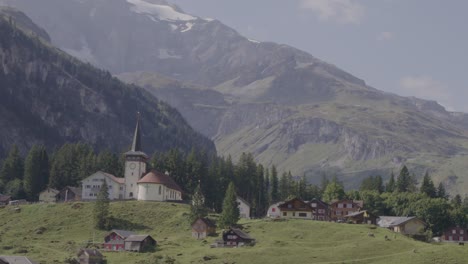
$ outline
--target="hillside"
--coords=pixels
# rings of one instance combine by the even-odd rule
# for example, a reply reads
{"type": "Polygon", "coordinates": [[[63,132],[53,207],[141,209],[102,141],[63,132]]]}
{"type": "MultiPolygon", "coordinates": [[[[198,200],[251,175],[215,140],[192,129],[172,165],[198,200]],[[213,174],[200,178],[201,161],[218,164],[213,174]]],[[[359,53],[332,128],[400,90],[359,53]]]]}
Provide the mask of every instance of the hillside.
{"type": "Polygon", "coordinates": [[[451,192],[464,194],[468,187],[466,158],[468,151],[467,114],[449,112],[435,102],[400,96],[383,92],[367,85],[365,81],[311,55],[288,45],[250,40],[219,21],[186,13],[178,7],[162,0],[72,0],[68,1],[48,0],[0,0],[24,11],[50,34],[53,44],[74,56],[109,70],[123,80],[143,86],[150,92],[178,109],[190,125],[214,141],[219,154],[237,159],[243,152],[253,152],[257,161],[267,166],[274,164],[282,171],[289,170],[296,175],[307,174],[311,182],[317,183],[323,174],[340,176],[349,188],[357,187],[364,176],[380,174],[386,179],[392,170],[398,171],[404,163],[419,177],[429,170],[437,184],[442,181],[451,192]]]}
{"type": "Polygon", "coordinates": [[[188,151],[193,147],[215,153],[214,145],[209,139],[194,131],[186,122],[177,110],[160,101],[141,88],[125,84],[114,78],[107,72],[83,63],[34,36],[20,29],[14,25],[28,26],[26,22],[16,22],[15,17],[0,16],[0,88],[0,157],[5,154],[13,143],[17,144],[24,154],[34,143],[43,143],[51,149],[64,143],[82,141],[93,145],[98,149],[109,149],[120,152],[130,146],[136,120],[136,113],[141,111],[143,130],[143,148],[150,154],[157,150],[167,150],[171,148],[177,148],[188,151]]]}
{"type": "MultiPolygon", "coordinates": [[[[158,241],[159,245],[156,252],[143,254],[131,253],[105,253],[109,264],[156,263],[170,263],[163,260],[175,259],[175,263],[389,263],[465,263],[465,253],[463,248],[456,245],[433,245],[415,241],[383,229],[371,229],[364,225],[353,225],[311,221],[293,220],[282,222],[275,222],[264,220],[254,220],[242,222],[247,231],[258,240],[254,247],[227,249],[210,249],[209,244],[217,238],[211,237],[205,241],[198,241],[191,238],[191,232],[186,217],[188,206],[179,204],[148,202],[119,202],[111,204],[112,214],[122,220],[120,228],[127,228],[143,233],[148,233],[158,241]],[[366,235],[370,232],[375,233],[375,238],[366,235]],[[387,235],[390,241],[383,239],[387,235]]],[[[67,258],[72,256],[79,247],[92,240],[101,241],[105,232],[92,229],[92,203],[71,203],[69,204],[41,204],[22,206],[21,213],[15,213],[9,208],[0,209],[1,228],[0,237],[0,254],[17,254],[22,251],[28,253],[21,253],[43,263],[62,263],[67,258]]]]}

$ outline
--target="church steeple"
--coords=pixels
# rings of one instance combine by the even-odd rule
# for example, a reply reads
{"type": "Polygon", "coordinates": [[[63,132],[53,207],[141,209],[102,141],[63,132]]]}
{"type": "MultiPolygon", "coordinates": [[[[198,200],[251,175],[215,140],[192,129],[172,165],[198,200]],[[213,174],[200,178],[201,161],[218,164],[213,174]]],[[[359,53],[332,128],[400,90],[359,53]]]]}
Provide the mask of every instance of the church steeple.
{"type": "Polygon", "coordinates": [[[141,144],[141,134],[140,129],[141,131],[140,124],[140,114],[138,111],[137,116],[137,122],[134,135],[131,151],[134,152],[140,152],[142,151],[141,144]]]}

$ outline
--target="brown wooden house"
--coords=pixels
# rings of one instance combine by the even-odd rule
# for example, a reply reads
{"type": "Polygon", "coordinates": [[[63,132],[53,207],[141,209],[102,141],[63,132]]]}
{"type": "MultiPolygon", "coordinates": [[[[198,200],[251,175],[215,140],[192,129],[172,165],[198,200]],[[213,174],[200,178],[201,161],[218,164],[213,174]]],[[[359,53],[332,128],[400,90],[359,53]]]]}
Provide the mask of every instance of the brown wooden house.
{"type": "Polygon", "coordinates": [[[154,239],[149,235],[129,235],[124,241],[124,249],[127,251],[142,252],[151,251],[156,245],[156,240],[154,239]]]}
{"type": "Polygon", "coordinates": [[[59,202],[65,202],[80,201],[81,199],[82,193],[82,189],[77,187],[73,187],[67,186],[62,189],[57,196],[59,202]]]}
{"type": "Polygon", "coordinates": [[[464,227],[460,227],[455,226],[448,228],[443,232],[443,233],[442,237],[441,237],[444,242],[463,242],[463,243],[468,241],[468,228],[464,227]]]}
{"type": "Polygon", "coordinates": [[[0,194],[0,206],[3,206],[8,205],[11,200],[11,196],[3,195],[0,194]]]}
{"type": "Polygon", "coordinates": [[[210,235],[215,235],[216,233],[216,227],[215,223],[211,220],[207,218],[199,218],[193,222],[192,225],[192,237],[195,238],[199,239],[203,239],[210,235]]]}
{"type": "Polygon", "coordinates": [[[104,259],[103,255],[96,249],[80,249],[77,255],[80,264],[99,264],[103,263],[104,259]]]}
{"type": "Polygon", "coordinates": [[[329,210],[329,205],[326,203],[318,199],[314,199],[310,201],[309,204],[313,211],[312,212],[312,218],[313,220],[324,221],[329,221],[330,217],[329,210]]]}
{"type": "Polygon", "coordinates": [[[332,202],[329,207],[330,213],[330,220],[333,221],[345,221],[346,216],[353,213],[360,211],[363,207],[363,201],[360,201],[348,199],[343,199],[341,200],[332,202]]]}
{"type": "Polygon", "coordinates": [[[345,219],[348,223],[361,224],[369,224],[376,225],[377,223],[378,216],[375,215],[366,210],[362,210],[362,211],[355,212],[347,215],[346,217],[345,215],[345,219]]]}
{"type": "Polygon", "coordinates": [[[224,232],[223,231],[223,236],[224,246],[231,247],[238,247],[246,245],[251,245],[255,243],[255,239],[251,237],[240,229],[232,228],[228,230],[224,232]]]}
{"type": "Polygon", "coordinates": [[[283,218],[293,218],[312,219],[312,216],[313,210],[309,204],[298,198],[294,198],[290,200],[285,202],[278,206],[279,209],[281,213],[280,212],[280,217],[283,218]]]}

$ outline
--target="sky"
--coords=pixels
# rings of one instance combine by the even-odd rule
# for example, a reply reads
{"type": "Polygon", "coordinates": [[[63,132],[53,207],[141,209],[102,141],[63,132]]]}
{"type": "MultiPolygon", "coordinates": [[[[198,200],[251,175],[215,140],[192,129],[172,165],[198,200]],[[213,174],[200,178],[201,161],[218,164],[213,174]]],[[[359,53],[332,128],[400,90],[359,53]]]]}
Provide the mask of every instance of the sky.
{"type": "Polygon", "coordinates": [[[362,79],[369,85],[377,89],[406,96],[412,96],[436,101],[451,111],[468,112],[468,34],[468,1],[463,0],[304,0],[168,0],[178,5],[186,12],[203,17],[214,18],[233,28],[246,37],[261,41],[271,41],[292,46],[301,49],[362,79]]]}

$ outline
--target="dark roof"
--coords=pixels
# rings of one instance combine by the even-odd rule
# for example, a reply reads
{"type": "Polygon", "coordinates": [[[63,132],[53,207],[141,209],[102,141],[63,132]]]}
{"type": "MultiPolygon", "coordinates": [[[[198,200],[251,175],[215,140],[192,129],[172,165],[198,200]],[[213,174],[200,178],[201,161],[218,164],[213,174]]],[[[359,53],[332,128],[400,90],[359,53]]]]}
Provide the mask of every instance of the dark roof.
{"type": "Polygon", "coordinates": [[[150,238],[154,241],[156,241],[149,235],[131,235],[125,239],[125,242],[141,242],[145,240],[145,239],[149,237],[150,238]]]}
{"type": "Polygon", "coordinates": [[[103,256],[99,250],[95,249],[89,249],[85,248],[87,249],[80,249],[78,253],[78,257],[79,256],[84,253],[90,256],[99,257],[101,257],[102,259],[103,256]]]}
{"type": "Polygon", "coordinates": [[[296,197],[297,198],[293,198],[287,201],[286,201],[279,205],[277,206],[280,208],[286,209],[288,204],[293,202],[293,201],[297,200],[304,204],[309,209],[311,209],[311,207],[310,203],[306,202],[301,199],[296,197]]]}
{"type": "Polygon", "coordinates": [[[319,199],[315,198],[312,199],[312,200],[307,203],[311,203],[309,204],[314,203],[319,203],[328,207],[329,205],[329,204],[319,199]]]}
{"type": "Polygon", "coordinates": [[[244,239],[251,240],[253,240],[253,238],[249,235],[241,230],[236,228],[231,228],[231,229],[235,234],[244,239]]]}
{"type": "Polygon", "coordinates": [[[332,200],[330,204],[331,205],[338,204],[336,203],[341,203],[345,201],[347,201],[351,202],[361,208],[363,208],[363,206],[364,202],[361,200],[344,199],[343,199],[339,200],[332,200]]]}
{"type": "Polygon", "coordinates": [[[216,227],[216,225],[214,221],[208,218],[197,218],[196,220],[192,222],[192,225],[199,220],[203,221],[208,227],[216,227]]]}
{"type": "Polygon", "coordinates": [[[134,232],[125,230],[121,230],[113,229],[108,235],[114,232],[119,235],[123,238],[125,239],[126,238],[130,236],[135,234],[134,232]]]}
{"type": "Polygon", "coordinates": [[[236,196],[237,198],[238,199],[244,203],[248,206],[251,207],[251,205],[245,200],[239,196],[236,196]]]}
{"type": "Polygon", "coordinates": [[[11,198],[11,196],[3,195],[0,194],[0,202],[6,202],[10,200],[11,198]]]}
{"type": "Polygon", "coordinates": [[[37,264],[37,262],[35,262],[24,256],[0,256],[0,259],[10,264],[37,264]]]}
{"type": "Polygon", "coordinates": [[[378,218],[380,218],[377,224],[381,227],[391,227],[398,226],[407,222],[413,219],[415,219],[425,224],[424,222],[414,216],[410,217],[405,217],[385,216],[381,216],[378,218]]]}
{"type": "Polygon", "coordinates": [[[138,184],[143,183],[147,183],[160,184],[164,185],[169,188],[182,192],[182,190],[176,182],[168,175],[167,175],[155,170],[153,170],[147,174],[142,178],[138,181],[138,184]]]}
{"type": "Polygon", "coordinates": [[[115,182],[120,183],[118,184],[123,184],[125,183],[125,179],[123,178],[117,177],[109,173],[104,172],[102,171],[98,171],[98,173],[102,173],[102,174],[115,182]]]}

